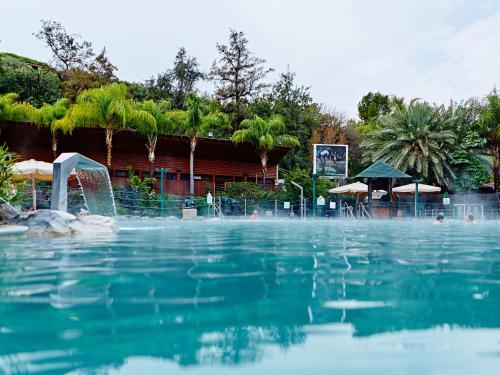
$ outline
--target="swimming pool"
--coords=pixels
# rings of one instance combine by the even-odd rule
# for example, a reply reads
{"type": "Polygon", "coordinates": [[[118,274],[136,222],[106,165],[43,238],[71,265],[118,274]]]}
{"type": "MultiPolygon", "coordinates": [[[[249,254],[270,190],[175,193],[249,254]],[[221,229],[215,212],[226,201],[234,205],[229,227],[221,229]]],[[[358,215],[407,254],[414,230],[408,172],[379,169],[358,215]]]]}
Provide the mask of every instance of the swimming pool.
{"type": "Polygon", "coordinates": [[[188,222],[145,219],[121,221],[122,231],[116,235],[97,237],[51,238],[12,237],[0,239],[0,373],[13,374],[23,373],[200,374],[332,374],[444,374],[487,374],[500,372],[500,223],[489,222],[469,226],[457,221],[434,226],[430,221],[341,222],[337,221],[232,221],[188,222]]]}

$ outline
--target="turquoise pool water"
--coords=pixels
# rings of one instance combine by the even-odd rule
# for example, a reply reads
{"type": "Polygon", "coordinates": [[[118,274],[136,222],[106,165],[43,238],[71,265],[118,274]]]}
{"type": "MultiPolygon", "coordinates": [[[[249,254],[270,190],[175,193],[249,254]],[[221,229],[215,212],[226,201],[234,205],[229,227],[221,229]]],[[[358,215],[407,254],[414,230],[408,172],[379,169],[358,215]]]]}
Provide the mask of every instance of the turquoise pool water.
{"type": "Polygon", "coordinates": [[[99,237],[52,238],[0,238],[0,373],[146,374],[405,374],[500,374],[500,223],[493,222],[468,225],[459,222],[434,225],[429,221],[353,222],[324,221],[320,222],[227,221],[191,222],[142,220],[121,222],[123,229],[118,235],[99,237]]]}

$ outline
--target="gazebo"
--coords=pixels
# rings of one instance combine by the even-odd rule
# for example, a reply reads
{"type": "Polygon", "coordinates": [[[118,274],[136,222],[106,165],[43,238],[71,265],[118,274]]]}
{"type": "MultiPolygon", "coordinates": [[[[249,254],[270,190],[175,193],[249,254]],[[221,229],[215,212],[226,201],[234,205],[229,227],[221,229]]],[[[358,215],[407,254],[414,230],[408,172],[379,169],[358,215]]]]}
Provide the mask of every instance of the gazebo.
{"type": "Polygon", "coordinates": [[[368,205],[371,215],[372,213],[372,194],[373,180],[380,179],[386,179],[388,184],[389,206],[389,217],[393,216],[392,215],[392,187],[394,179],[408,179],[412,177],[409,175],[380,160],[374,163],[370,166],[357,175],[356,178],[363,178],[367,180],[368,188],[368,205]]]}

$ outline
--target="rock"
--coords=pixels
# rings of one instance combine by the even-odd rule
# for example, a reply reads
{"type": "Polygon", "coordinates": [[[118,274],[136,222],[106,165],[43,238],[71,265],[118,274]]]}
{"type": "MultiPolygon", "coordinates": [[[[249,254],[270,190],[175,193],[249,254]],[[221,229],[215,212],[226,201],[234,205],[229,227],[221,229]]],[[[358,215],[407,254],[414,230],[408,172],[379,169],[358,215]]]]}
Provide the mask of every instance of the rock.
{"type": "Polygon", "coordinates": [[[99,234],[116,233],[119,229],[116,222],[114,218],[97,215],[93,215],[89,216],[84,216],[77,219],[69,223],[69,228],[72,234],[99,234]]]}
{"type": "Polygon", "coordinates": [[[26,232],[29,228],[25,226],[17,225],[0,225],[0,236],[4,235],[8,235],[21,234],[26,232]]]}
{"type": "Polygon", "coordinates": [[[118,231],[118,227],[114,218],[95,215],[78,217],[62,211],[48,210],[39,210],[26,213],[22,213],[17,221],[17,224],[23,225],[29,228],[28,233],[38,235],[60,235],[83,234],[97,234],[114,233],[118,231]]]}
{"type": "Polygon", "coordinates": [[[20,212],[13,207],[8,203],[2,199],[0,197],[0,223],[10,223],[14,221],[19,217],[20,213],[20,212]]]}
{"type": "Polygon", "coordinates": [[[72,221],[76,220],[76,217],[65,212],[49,210],[39,210],[21,214],[17,222],[18,224],[27,226],[29,229],[29,233],[34,234],[41,234],[64,235],[70,234],[69,223],[72,221]]]}

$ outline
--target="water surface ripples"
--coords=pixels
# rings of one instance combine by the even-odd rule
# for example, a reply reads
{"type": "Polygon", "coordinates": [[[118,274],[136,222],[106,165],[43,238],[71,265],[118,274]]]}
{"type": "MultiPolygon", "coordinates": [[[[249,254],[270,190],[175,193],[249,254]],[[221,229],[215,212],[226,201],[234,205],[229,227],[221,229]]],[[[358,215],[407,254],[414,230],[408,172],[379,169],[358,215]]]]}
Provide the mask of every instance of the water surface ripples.
{"type": "Polygon", "coordinates": [[[491,222],[468,225],[456,221],[436,226],[427,221],[340,222],[336,221],[256,221],[176,222],[144,219],[122,222],[123,230],[117,235],[64,238],[23,237],[0,238],[0,373],[132,373],[185,372],[216,374],[231,372],[248,374],[263,373],[398,373],[421,374],[465,373],[486,374],[500,372],[500,223],[491,222]]]}

